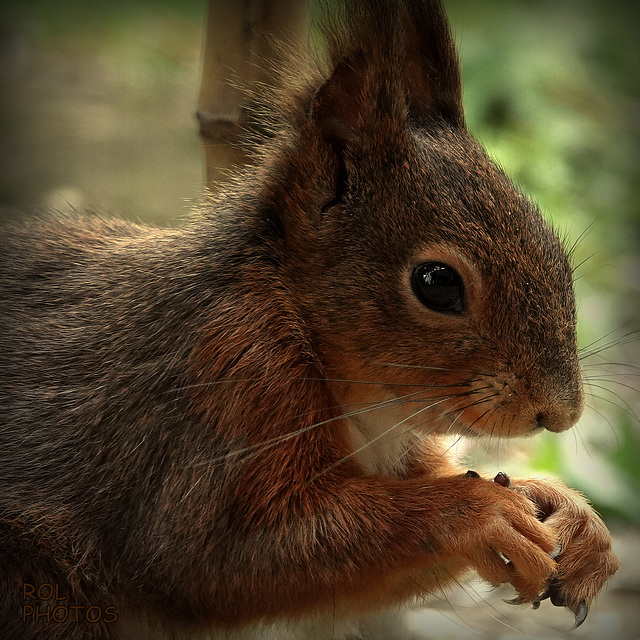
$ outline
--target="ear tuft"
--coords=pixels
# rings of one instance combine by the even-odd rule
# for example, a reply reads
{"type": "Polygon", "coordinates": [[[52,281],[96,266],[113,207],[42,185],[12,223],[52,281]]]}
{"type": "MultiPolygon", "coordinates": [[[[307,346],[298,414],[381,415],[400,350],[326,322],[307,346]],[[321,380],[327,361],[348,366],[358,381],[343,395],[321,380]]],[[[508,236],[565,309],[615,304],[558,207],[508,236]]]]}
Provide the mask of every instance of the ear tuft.
{"type": "Polygon", "coordinates": [[[444,8],[439,0],[407,0],[408,20],[404,31],[405,53],[405,85],[408,92],[410,112],[419,116],[437,115],[455,127],[464,127],[461,78],[459,61],[444,8]]]}
{"type": "Polygon", "coordinates": [[[315,120],[322,136],[334,146],[341,147],[354,141],[367,124],[374,125],[381,115],[397,120],[405,120],[409,117],[420,123],[443,119],[455,127],[464,127],[459,64],[445,14],[440,2],[433,0],[345,0],[341,15],[336,18],[332,8],[325,7],[326,18],[323,31],[328,47],[330,72],[314,96],[310,111],[311,118],[315,120]]]}

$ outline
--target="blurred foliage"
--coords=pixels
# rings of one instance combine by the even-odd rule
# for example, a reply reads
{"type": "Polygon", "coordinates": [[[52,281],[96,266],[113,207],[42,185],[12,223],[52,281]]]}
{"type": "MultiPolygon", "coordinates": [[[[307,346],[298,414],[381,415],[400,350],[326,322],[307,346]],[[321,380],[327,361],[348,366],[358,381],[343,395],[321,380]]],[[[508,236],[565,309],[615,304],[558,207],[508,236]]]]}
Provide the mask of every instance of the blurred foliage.
{"type": "MultiPolygon", "coordinates": [[[[639,343],[629,332],[638,329],[640,190],[638,163],[640,148],[640,84],[636,73],[640,66],[640,4],[613,0],[450,0],[446,2],[463,65],[466,112],[470,128],[524,191],[538,201],[574,253],[585,374],[588,386],[587,408],[579,426],[565,434],[544,434],[525,447],[526,456],[511,452],[503,467],[515,475],[531,471],[558,475],[590,496],[602,514],[628,522],[640,522],[640,445],[638,377],[639,343]]],[[[113,0],[106,2],[28,0],[2,4],[3,32],[12,23],[31,51],[54,50],[68,57],[117,60],[111,71],[118,79],[100,99],[106,104],[119,98],[141,114],[129,123],[122,115],[119,129],[143,146],[152,142],[135,137],[146,116],[157,137],[166,137],[172,146],[162,147],[153,170],[144,174],[150,146],[128,165],[120,145],[102,162],[106,139],[99,139],[86,158],[75,137],[66,160],[48,150],[64,144],[63,134],[46,130],[46,147],[41,146],[38,120],[52,114],[26,107],[27,120],[12,110],[14,120],[4,121],[2,135],[17,122],[23,130],[22,152],[30,157],[26,177],[14,168],[20,164],[14,157],[2,185],[2,197],[8,205],[32,204],[33,183],[60,180],[61,166],[79,163],[77,181],[92,185],[92,198],[111,204],[110,198],[122,184],[133,200],[116,201],[120,209],[157,222],[154,212],[163,205],[168,181],[185,198],[194,190],[194,168],[200,161],[189,105],[196,100],[198,64],[197,47],[205,6],[204,0],[113,0]],[[169,107],[158,113],[157,109],[176,92],[186,93],[183,111],[169,107]],[[82,168],[93,163],[105,184],[103,193],[82,168]],[[164,122],[185,119],[184,128],[177,131],[164,122]],[[29,127],[36,127],[32,147],[25,146],[29,127]],[[148,182],[152,186],[144,192],[140,182],[148,182]],[[115,172],[109,183],[110,164],[115,172]]]]}
{"type": "Polygon", "coordinates": [[[528,461],[531,471],[558,475],[571,485],[585,492],[604,515],[640,523],[640,431],[638,417],[638,338],[631,333],[638,330],[640,198],[640,86],[639,5],[633,2],[496,0],[480,3],[464,0],[448,0],[447,4],[463,65],[466,112],[470,128],[525,192],[538,201],[569,247],[573,247],[579,314],[579,331],[587,389],[587,407],[579,425],[566,434],[545,434],[531,442],[528,461]]]}

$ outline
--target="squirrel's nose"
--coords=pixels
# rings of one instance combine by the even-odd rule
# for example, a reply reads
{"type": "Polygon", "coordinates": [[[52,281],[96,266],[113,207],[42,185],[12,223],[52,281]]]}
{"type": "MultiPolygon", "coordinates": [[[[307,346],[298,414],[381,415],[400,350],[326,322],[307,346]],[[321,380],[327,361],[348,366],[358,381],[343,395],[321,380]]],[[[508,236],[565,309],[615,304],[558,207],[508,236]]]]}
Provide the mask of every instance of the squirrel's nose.
{"type": "Polygon", "coordinates": [[[573,369],[558,369],[556,373],[547,378],[543,394],[538,399],[539,403],[534,414],[534,429],[544,429],[556,433],[566,431],[575,425],[582,414],[584,406],[584,392],[582,378],[579,367],[577,366],[573,369]]]}
{"type": "Polygon", "coordinates": [[[561,432],[569,429],[575,425],[582,413],[583,407],[582,394],[575,400],[548,407],[539,412],[535,418],[535,428],[539,429],[542,428],[552,432],[561,432]]]}

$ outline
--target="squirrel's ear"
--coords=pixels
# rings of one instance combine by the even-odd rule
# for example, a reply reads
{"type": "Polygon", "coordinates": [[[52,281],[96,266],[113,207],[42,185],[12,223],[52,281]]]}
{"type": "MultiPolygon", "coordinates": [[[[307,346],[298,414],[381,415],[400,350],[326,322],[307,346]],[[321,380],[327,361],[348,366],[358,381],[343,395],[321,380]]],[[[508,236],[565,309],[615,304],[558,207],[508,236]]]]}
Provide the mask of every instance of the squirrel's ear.
{"type": "Polygon", "coordinates": [[[343,146],[357,137],[361,126],[367,122],[372,114],[383,114],[395,119],[405,119],[409,116],[419,121],[444,119],[454,126],[464,126],[459,65],[445,13],[438,0],[348,0],[338,25],[334,23],[325,31],[331,62],[331,72],[314,95],[310,114],[324,137],[334,145],[343,146]]]}
{"type": "Polygon", "coordinates": [[[361,53],[349,59],[345,58],[337,64],[331,75],[320,87],[315,93],[311,109],[311,116],[315,121],[324,138],[335,147],[341,147],[355,138],[360,124],[366,111],[364,86],[367,72],[364,55],[361,53]]]}
{"type": "Polygon", "coordinates": [[[438,116],[456,127],[464,127],[460,65],[444,8],[439,0],[408,0],[404,37],[404,82],[409,110],[413,115],[423,118],[438,116]]]}

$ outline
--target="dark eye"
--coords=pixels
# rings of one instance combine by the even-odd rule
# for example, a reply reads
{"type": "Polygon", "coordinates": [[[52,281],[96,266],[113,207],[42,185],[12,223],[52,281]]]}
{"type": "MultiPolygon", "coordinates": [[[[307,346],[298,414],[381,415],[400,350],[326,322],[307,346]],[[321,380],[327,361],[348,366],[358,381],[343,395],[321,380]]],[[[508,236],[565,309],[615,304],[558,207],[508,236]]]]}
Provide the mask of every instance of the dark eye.
{"type": "Polygon", "coordinates": [[[464,286],[461,278],[454,269],[445,264],[436,262],[429,262],[418,265],[414,270],[412,282],[415,294],[422,303],[428,308],[441,313],[461,313],[464,309],[464,286]]]}

